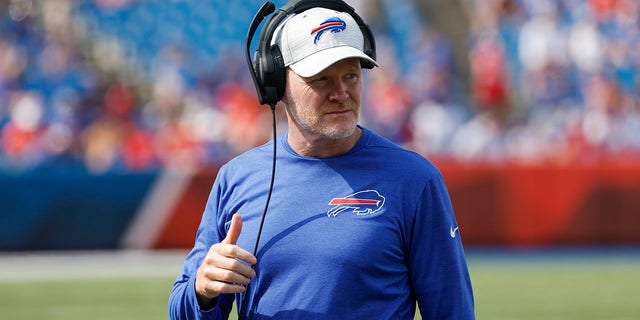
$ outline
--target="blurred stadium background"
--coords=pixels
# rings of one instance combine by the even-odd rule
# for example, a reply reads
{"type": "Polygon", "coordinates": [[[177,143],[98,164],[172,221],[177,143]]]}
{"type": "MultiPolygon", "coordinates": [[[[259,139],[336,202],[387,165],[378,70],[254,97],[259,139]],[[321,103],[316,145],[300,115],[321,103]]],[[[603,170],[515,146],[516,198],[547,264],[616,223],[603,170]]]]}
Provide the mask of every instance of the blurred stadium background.
{"type": "MultiPolygon", "coordinates": [[[[640,319],[640,307],[629,298],[640,289],[640,55],[640,1],[633,0],[348,0],[375,30],[380,68],[366,74],[362,124],[430,158],[444,173],[469,254],[480,319],[640,319]]],[[[55,294],[74,291],[71,279],[93,279],[89,287],[102,287],[101,279],[117,279],[113,297],[129,292],[123,302],[107,299],[105,304],[84,311],[110,319],[164,319],[165,301],[173,277],[177,276],[185,250],[191,246],[208,192],[220,163],[271,138],[269,109],[258,105],[244,58],[245,35],[261,0],[46,0],[0,0],[0,298],[0,313],[13,315],[13,319],[75,319],[63,310],[79,310],[64,304],[82,300],[82,293],[63,295],[38,314],[26,303],[37,297],[17,290],[55,294]],[[158,304],[147,304],[132,287],[152,288],[158,304]],[[142,306],[128,314],[110,312],[134,300],[142,306]]],[[[280,111],[279,131],[286,128],[280,111]]]]}

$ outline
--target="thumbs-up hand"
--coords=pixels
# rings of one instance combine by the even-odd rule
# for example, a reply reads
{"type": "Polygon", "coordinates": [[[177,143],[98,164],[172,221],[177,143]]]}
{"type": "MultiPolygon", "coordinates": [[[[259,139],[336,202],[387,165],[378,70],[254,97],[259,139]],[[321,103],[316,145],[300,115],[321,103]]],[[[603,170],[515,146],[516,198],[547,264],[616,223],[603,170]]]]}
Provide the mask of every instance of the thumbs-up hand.
{"type": "Polygon", "coordinates": [[[256,274],[252,267],[257,261],[256,257],[247,251],[236,245],[242,229],[242,219],[240,215],[236,213],[232,218],[231,224],[226,237],[222,241],[211,246],[197,272],[195,284],[196,293],[198,297],[198,301],[202,309],[206,310],[212,308],[213,299],[222,293],[237,293],[245,291],[245,287],[256,274]]]}

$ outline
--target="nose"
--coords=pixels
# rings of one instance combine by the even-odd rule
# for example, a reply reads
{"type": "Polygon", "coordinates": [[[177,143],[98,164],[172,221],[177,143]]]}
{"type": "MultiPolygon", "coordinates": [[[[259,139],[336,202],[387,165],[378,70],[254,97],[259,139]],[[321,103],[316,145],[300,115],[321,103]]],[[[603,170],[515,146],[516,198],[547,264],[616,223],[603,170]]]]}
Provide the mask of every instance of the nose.
{"type": "Polygon", "coordinates": [[[348,93],[346,84],[341,81],[336,81],[329,96],[330,101],[340,102],[344,102],[345,101],[349,98],[349,93],[348,93]]]}

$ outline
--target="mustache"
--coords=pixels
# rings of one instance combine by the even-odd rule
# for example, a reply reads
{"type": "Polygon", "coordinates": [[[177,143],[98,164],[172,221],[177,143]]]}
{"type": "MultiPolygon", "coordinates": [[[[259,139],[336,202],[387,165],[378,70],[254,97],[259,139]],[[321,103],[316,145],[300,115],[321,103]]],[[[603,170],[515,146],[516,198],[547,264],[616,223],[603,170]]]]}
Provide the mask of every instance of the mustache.
{"type": "Polygon", "coordinates": [[[354,101],[350,100],[346,102],[342,102],[332,103],[332,107],[329,109],[341,111],[346,110],[358,110],[360,107],[360,105],[354,101]]]}

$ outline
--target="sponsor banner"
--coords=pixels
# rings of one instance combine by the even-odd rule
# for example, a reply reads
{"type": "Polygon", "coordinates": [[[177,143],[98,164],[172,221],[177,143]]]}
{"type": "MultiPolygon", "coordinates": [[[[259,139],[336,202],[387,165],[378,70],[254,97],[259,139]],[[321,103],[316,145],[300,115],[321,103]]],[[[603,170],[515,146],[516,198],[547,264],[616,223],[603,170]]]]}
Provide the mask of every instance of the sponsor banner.
{"type": "Polygon", "coordinates": [[[498,165],[456,165],[451,163],[440,166],[448,186],[464,243],[470,245],[518,245],[522,246],[537,245],[630,245],[640,245],[640,175],[640,163],[611,163],[552,165],[498,165]]]}
{"type": "MultiPolygon", "coordinates": [[[[537,246],[560,245],[640,245],[640,169],[640,163],[609,163],[558,165],[508,165],[437,163],[446,181],[458,222],[458,229],[466,246],[537,246]]],[[[150,247],[157,248],[190,248],[193,244],[197,228],[216,172],[196,173],[185,188],[182,196],[175,204],[163,229],[150,247]]],[[[342,210],[360,210],[365,213],[381,205],[384,199],[372,192],[332,200],[333,209],[328,215],[337,214],[342,210]]]]}

